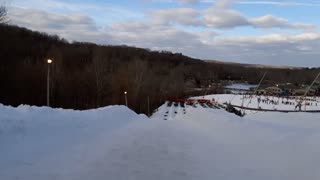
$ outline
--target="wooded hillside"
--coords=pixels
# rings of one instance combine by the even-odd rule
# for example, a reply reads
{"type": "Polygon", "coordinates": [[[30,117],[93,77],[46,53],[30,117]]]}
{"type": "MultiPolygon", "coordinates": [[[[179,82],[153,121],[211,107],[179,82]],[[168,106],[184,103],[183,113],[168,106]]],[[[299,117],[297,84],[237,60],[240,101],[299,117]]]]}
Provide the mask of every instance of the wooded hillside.
{"type": "Polygon", "coordinates": [[[302,68],[296,69],[287,69],[254,67],[237,64],[210,63],[165,51],[158,52],[134,47],[120,46],[101,46],[90,43],[82,43],[78,42],[70,43],[63,39],[43,33],[31,31],[27,29],[9,25],[0,25],[0,58],[1,62],[0,71],[0,103],[11,105],[28,104],[41,106],[46,104],[47,61],[48,57],[54,61],[51,65],[51,106],[78,109],[86,109],[115,104],[124,104],[124,91],[128,91],[128,105],[137,112],[147,112],[147,99],[150,98],[151,109],[156,108],[168,98],[174,98],[183,97],[187,95],[184,90],[186,81],[192,81],[195,87],[207,86],[207,83],[222,80],[246,80],[253,83],[257,83],[265,71],[269,72],[267,77],[268,81],[307,83],[313,80],[318,70],[302,68]]]}

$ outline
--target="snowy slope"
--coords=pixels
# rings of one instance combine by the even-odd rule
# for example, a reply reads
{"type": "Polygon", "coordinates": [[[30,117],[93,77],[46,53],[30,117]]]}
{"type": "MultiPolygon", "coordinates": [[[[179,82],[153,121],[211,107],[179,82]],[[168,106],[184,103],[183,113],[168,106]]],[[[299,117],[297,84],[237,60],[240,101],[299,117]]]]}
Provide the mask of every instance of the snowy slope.
{"type": "Polygon", "coordinates": [[[98,158],[97,151],[105,144],[109,143],[106,138],[110,136],[113,132],[131,125],[136,121],[145,120],[146,118],[137,115],[126,107],[118,106],[103,108],[95,110],[83,111],[79,111],[56,109],[41,107],[22,106],[15,108],[0,105],[0,180],[23,179],[28,179],[32,180],[41,179],[71,179],[83,169],[81,168],[86,168],[86,161],[98,158]]]}
{"type": "Polygon", "coordinates": [[[88,111],[57,110],[24,106],[16,108],[0,106],[0,145],[0,179],[7,180],[19,179],[28,180],[52,179],[93,180],[100,180],[104,179],[113,180],[154,180],[192,180],[196,179],[205,180],[217,179],[222,180],[299,180],[303,179],[318,180],[320,176],[318,169],[320,165],[320,145],[318,141],[320,137],[320,118],[311,114],[299,113],[292,114],[274,113],[257,113],[241,118],[221,110],[209,108],[188,106],[184,109],[180,107],[169,107],[163,104],[150,119],[136,114],[125,107],[117,106],[88,111]],[[164,121],[163,118],[166,112],[172,110],[178,112],[171,115],[170,120],[164,121]]]}
{"type": "MultiPolygon", "coordinates": [[[[288,114],[282,113],[260,113],[248,115],[246,119],[218,110],[187,107],[187,115],[180,115],[176,120],[170,122],[180,127],[175,131],[189,132],[183,135],[183,141],[188,141],[192,146],[190,151],[186,148],[185,153],[190,154],[193,164],[193,170],[192,175],[196,174],[195,179],[237,179],[244,180],[265,179],[288,180],[311,179],[315,180],[320,178],[320,172],[317,170],[320,164],[320,157],[318,153],[320,146],[317,139],[320,138],[320,117],[313,114],[299,113],[288,114]]],[[[155,118],[160,118],[158,114],[155,118]]]]}

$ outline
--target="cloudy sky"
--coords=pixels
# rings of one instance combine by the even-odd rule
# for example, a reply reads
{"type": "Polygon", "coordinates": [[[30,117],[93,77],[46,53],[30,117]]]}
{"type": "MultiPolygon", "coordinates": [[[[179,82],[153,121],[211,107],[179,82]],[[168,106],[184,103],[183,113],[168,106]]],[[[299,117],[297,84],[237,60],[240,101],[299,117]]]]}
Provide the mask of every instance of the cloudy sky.
{"type": "Polygon", "coordinates": [[[320,66],[320,0],[120,0],[14,0],[6,3],[9,8],[10,23],[36,30],[58,35],[70,41],[86,41],[100,44],[129,45],[157,50],[166,50],[182,53],[189,56],[206,60],[216,60],[245,63],[293,66],[320,66]]]}

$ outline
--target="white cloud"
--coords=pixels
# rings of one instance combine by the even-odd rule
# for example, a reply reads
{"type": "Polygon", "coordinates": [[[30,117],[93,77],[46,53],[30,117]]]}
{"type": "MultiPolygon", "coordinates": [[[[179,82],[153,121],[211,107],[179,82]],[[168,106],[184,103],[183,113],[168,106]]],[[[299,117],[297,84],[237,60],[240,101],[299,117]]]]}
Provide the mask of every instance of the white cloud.
{"type": "Polygon", "coordinates": [[[237,43],[246,44],[268,44],[285,43],[289,43],[287,44],[294,43],[299,43],[311,41],[315,41],[320,40],[320,34],[316,33],[302,33],[304,34],[294,35],[292,36],[280,34],[274,34],[261,36],[255,37],[230,37],[221,39],[221,43],[223,41],[224,43],[233,44],[239,44],[237,43]]]}
{"type": "Polygon", "coordinates": [[[150,24],[144,23],[130,22],[132,23],[126,22],[128,23],[122,23],[113,25],[111,29],[108,32],[113,38],[115,44],[121,44],[132,45],[147,48],[161,50],[181,50],[189,46],[196,46],[202,43],[198,35],[166,26],[155,26],[150,24]]]}
{"type": "Polygon", "coordinates": [[[277,17],[270,15],[266,15],[261,17],[255,18],[253,18],[249,20],[250,24],[258,28],[276,28],[274,27],[281,28],[288,28],[306,30],[313,30],[316,28],[312,25],[302,24],[290,24],[287,19],[277,17]]]}
{"type": "Polygon", "coordinates": [[[208,9],[203,12],[204,20],[204,22],[207,27],[220,28],[233,28],[241,26],[245,26],[249,25],[248,21],[240,12],[233,10],[229,9],[238,1],[236,0],[217,0],[212,7],[208,9]]]}
{"type": "Polygon", "coordinates": [[[260,17],[250,18],[244,16],[244,15],[237,11],[230,9],[230,7],[238,1],[236,0],[217,0],[212,7],[205,10],[198,10],[190,8],[180,8],[161,10],[154,11],[151,15],[151,21],[156,24],[167,25],[177,24],[185,26],[193,26],[197,27],[201,26],[205,28],[209,28],[226,29],[241,27],[245,26],[265,29],[269,28],[291,29],[307,31],[315,31],[315,26],[309,24],[299,23],[291,23],[286,19],[278,17],[271,15],[265,15],[260,17]]]}
{"type": "Polygon", "coordinates": [[[177,3],[181,5],[194,5],[199,3],[203,1],[199,0],[141,0],[144,1],[150,2],[165,3],[177,3]]]}
{"type": "Polygon", "coordinates": [[[160,10],[153,12],[151,16],[152,22],[156,24],[167,25],[171,24],[175,24],[175,23],[187,26],[203,26],[200,16],[201,15],[199,11],[189,8],[177,8],[179,9],[160,10]]]}
{"type": "Polygon", "coordinates": [[[298,29],[306,31],[310,31],[315,30],[315,26],[309,24],[299,23],[291,23],[286,19],[278,17],[271,15],[266,15],[259,17],[254,18],[250,18],[246,17],[239,12],[234,10],[229,9],[236,3],[242,2],[238,0],[217,0],[214,5],[214,7],[208,9],[204,14],[205,24],[210,27],[221,28],[233,28],[243,26],[252,26],[256,28],[277,28],[294,29],[298,29]]]}
{"type": "Polygon", "coordinates": [[[16,8],[12,8],[9,12],[9,18],[11,24],[16,24],[20,26],[54,35],[56,34],[68,40],[72,40],[92,42],[106,44],[111,37],[107,33],[100,31],[95,22],[92,18],[83,14],[70,14],[66,15],[62,14],[50,13],[44,11],[32,9],[16,8]]]}
{"type": "Polygon", "coordinates": [[[239,1],[237,0],[217,0],[216,2],[215,0],[215,5],[214,5],[216,9],[221,9],[219,10],[224,9],[228,9],[232,6],[237,2],[239,1]]]}
{"type": "Polygon", "coordinates": [[[245,26],[249,25],[249,24],[246,18],[239,13],[239,12],[231,10],[223,10],[214,9],[207,11],[204,16],[204,23],[207,27],[222,28],[233,28],[241,26],[245,26]]]}
{"type": "Polygon", "coordinates": [[[244,4],[249,4],[256,5],[254,4],[261,5],[266,5],[283,6],[310,6],[308,7],[316,6],[320,6],[320,1],[306,0],[302,2],[292,1],[240,1],[237,3],[244,4]]]}
{"type": "Polygon", "coordinates": [[[288,26],[288,20],[282,18],[278,18],[271,15],[267,15],[260,17],[251,19],[250,22],[253,25],[257,27],[266,28],[280,27],[284,27],[288,26]]]}
{"type": "Polygon", "coordinates": [[[301,34],[294,37],[296,38],[293,38],[297,41],[311,41],[320,40],[320,34],[318,33],[303,33],[305,34],[301,34]]]}
{"type": "Polygon", "coordinates": [[[70,31],[89,31],[96,30],[96,26],[95,21],[91,18],[85,15],[81,14],[75,14],[67,15],[48,13],[44,11],[36,10],[32,9],[14,8],[9,11],[10,23],[17,24],[22,26],[26,26],[32,29],[36,29],[45,31],[49,31],[53,30],[58,31],[63,31],[67,29],[70,31]]]}
{"type": "Polygon", "coordinates": [[[195,4],[199,3],[199,0],[179,0],[177,1],[181,4],[185,4],[190,5],[191,4],[195,4]]]}

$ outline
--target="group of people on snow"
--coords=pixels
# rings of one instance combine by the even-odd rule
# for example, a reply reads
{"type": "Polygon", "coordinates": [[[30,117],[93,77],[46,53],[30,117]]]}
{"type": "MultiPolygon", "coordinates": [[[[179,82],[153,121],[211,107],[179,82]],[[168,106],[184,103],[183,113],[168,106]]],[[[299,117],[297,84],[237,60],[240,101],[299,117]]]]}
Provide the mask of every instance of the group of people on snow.
{"type": "Polygon", "coordinates": [[[244,99],[242,100],[249,100],[249,104],[251,104],[255,96],[257,99],[258,104],[258,108],[261,109],[260,105],[262,104],[266,104],[273,105],[274,109],[276,109],[275,107],[278,105],[282,104],[283,105],[290,105],[295,107],[295,110],[297,110],[301,111],[302,106],[318,106],[319,101],[320,99],[314,98],[308,98],[289,96],[284,97],[276,96],[258,96],[248,95],[244,95],[243,97],[244,99]]]}

